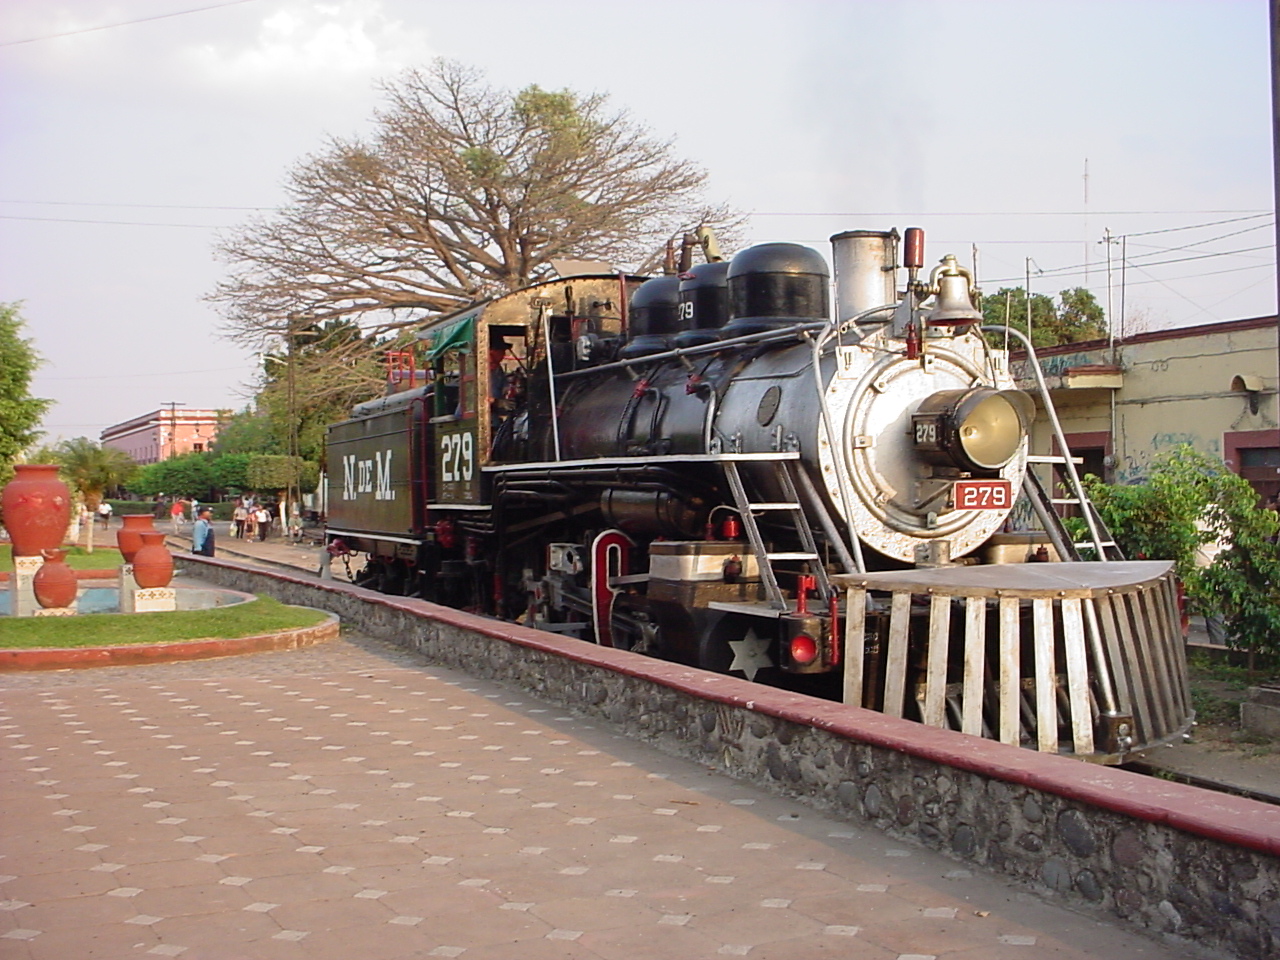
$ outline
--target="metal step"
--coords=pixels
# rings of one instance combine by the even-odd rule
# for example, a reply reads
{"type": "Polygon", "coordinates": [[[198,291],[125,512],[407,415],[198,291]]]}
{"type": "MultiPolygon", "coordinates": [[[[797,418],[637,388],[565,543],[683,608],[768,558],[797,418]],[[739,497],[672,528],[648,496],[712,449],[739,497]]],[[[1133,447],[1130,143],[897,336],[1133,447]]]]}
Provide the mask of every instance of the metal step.
{"type": "Polygon", "coordinates": [[[799,552],[779,552],[766,554],[768,560],[773,561],[783,560],[784,561],[816,561],[820,559],[819,555],[815,553],[799,552]]]}
{"type": "Polygon", "coordinates": [[[801,507],[800,503],[784,502],[753,502],[748,504],[748,509],[753,513],[769,511],[798,511],[801,507]]]}

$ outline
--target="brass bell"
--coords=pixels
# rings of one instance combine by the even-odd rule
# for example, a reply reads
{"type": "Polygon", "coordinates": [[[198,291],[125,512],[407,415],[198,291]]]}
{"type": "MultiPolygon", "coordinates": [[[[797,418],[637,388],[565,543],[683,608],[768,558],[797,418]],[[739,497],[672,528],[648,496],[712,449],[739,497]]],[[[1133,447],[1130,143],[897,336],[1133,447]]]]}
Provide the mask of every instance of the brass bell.
{"type": "Polygon", "coordinates": [[[973,286],[971,274],[959,265],[954,255],[947,255],[934,270],[930,278],[930,284],[935,294],[935,304],[925,320],[929,325],[956,326],[978,322],[984,319],[982,312],[975,307],[972,295],[973,286]]]}

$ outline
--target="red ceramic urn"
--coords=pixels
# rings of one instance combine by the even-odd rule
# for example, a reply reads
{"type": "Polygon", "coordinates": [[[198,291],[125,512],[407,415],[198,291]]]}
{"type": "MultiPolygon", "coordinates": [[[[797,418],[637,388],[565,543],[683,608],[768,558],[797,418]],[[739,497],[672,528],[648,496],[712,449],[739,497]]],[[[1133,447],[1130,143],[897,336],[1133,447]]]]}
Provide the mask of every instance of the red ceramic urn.
{"type": "Polygon", "coordinates": [[[44,608],[63,608],[73,606],[76,600],[78,585],[74,571],[64,563],[66,550],[44,550],[45,561],[33,577],[32,586],[37,602],[44,608]]]}
{"type": "Polygon", "coordinates": [[[44,550],[54,550],[62,544],[70,521],[71,499],[69,489],[58,477],[58,465],[17,464],[15,468],[15,479],[5,486],[0,501],[4,524],[11,538],[14,556],[40,556],[44,550]]]}
{"type": "Polygon", "coordinates": [[[172,556],[164,545],[165,533],[153,530],[143,530],[140,534],[144,544],[133,557],[134,578],[139,588],[145,589],[166,587],[172,579],[174,568],[172,556]]]}
{"type": "Polygon", "coordinates": [[[122,528],[118,530],[116,535],[118,547],[125,562],[130,563],[134,562],[135,555],[143,545],[141,534],[144,531],[154,531],[154,517],[150,514],[126,515],[122,515],[122,528]]]}

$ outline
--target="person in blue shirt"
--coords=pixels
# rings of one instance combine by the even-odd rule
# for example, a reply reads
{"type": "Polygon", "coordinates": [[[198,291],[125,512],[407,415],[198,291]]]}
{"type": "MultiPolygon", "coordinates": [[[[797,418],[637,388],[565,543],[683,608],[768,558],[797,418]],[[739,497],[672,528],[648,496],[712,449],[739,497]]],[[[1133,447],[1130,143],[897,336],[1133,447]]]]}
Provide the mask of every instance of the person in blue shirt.
{"type": "Polygon", "coordinates": [[[212,520],[212,509],[206,506],[199,509],[198,516],[193,528],[192,552],[211,557],[215,555],[215,537],[212,520]]]}

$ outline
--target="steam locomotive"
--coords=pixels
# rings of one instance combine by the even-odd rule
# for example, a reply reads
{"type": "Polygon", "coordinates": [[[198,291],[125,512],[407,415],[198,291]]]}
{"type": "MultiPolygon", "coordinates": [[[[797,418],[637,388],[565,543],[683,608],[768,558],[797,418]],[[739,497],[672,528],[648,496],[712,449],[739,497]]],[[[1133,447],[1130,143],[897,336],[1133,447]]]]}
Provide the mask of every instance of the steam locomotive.
{"type": "MultiPolygon", "coordinates": [[[[1052,489],[1029,466],[1028,437],[1038,406],[1010,376],[1008,354],[982,332],[973,276],[950,255],[925,275],[922,232],[851,231],[834,236],[835,310],[826,259],[811,247],[767,242],[721,260],[710,242],[705,260],[650,279],[586,267],[433,320],[419,332],[419,348],[390,356],[387,395],[359,405],[328,432],[328,554],[366,558],[356,582],[603,644],[831,697],[940,726],[1108,763],[1181,735],[1192,722],[1170,573],[1165,566],[1122,562],[1084,502],[1097,561],[1085,562],[1062,529],[1052,489]],[[1015,516],[1039,518],[1041,532],[1013,531],[1015,516]]],[[[1069,456],[1057,464],[1074,478],[1069,456]]]]}

